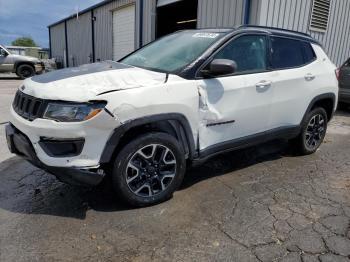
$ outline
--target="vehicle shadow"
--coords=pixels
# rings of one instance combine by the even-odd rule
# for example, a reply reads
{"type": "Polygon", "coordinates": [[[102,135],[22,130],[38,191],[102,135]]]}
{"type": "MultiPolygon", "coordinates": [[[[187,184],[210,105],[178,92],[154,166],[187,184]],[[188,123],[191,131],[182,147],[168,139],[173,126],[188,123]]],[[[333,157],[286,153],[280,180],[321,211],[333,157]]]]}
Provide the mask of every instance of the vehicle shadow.
{"type": "MultiPolygon", "coordinates": [[[[100,186],[93,188],[76,187],[61,183],[56,178],[33,166],[26,161],[17,157],[13,157],[0,163],[0,208],[11,212],[27,214],[41,214],[64,217],[70,217],[78,219],[85,219],[87,211],[91,209],[96,211],[105,212],[115,212],[132,209],[117,198],[113,192],[110,181],[105,181],[100,186]]],[[[220,155],[198,166],[189,168],[186,174],[183,184],[179,190],[186,189],[199,182],[214,177],[219,176],[242,169],[249,166],[262,162],[275,160],[289,154],[285,142],[281,141],[275,141],[259,146],[220,155]]]]}
{"type": "Polygon", "coordinates": [[[203,180],[224,175],[230,173],[264,162],[267,162],[279,159],[285,156],[292,156],[293,152],[288,145],[287,141],[281,140],[275,140],[256,146],[240,150],[230,152],[218,155],[197,166],[191,167],[188,170],[180,190],[185,189],[203,180]]]}

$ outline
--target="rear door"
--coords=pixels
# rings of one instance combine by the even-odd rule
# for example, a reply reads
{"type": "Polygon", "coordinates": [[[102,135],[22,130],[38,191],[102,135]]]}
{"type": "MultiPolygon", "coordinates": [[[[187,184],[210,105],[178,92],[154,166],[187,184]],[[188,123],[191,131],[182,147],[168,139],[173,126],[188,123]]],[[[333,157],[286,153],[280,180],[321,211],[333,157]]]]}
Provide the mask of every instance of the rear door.
{"type": "Polygon", "coordinates": [[[305,41],[292,39],[287,37],[271,36],[271,69],[273,70],[272,77],[272,86],[273,92],[272,109],[270,123],[271,128],[291,128],[299,125],[309,103],[314,89],[320,85],[318,76],[319,68],[317,64],[316,55],[310,43],[305,41]]]}
{"type": "Polygon", "coordinates": [[[246,34],[235,38],[228,43],[220,50],[212,56],[209,62],[215,59],[227,59],[235,61],[237,65],[237,69],[235,73],[231,75],[212,78],[208,79],[198,80],[199,91],[200,95],[200,114],[199,141],[200,149],[203,150],[222,143],[229,142],[235,143],[238,139],[260,133],[267,130],[272,96],[271,87],[270,72],[267,71],[267,36],[263,34],[250,35],[246,34]]]}

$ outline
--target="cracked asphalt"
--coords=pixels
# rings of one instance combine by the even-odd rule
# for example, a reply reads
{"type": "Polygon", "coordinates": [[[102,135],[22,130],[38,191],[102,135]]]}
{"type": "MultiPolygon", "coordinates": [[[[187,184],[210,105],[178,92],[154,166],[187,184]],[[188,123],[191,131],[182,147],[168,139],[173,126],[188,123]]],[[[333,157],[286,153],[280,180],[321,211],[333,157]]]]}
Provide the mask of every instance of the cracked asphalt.
{"type": "MultiPolygon", "coordinates": [[[[116,199],[107,184],[93,189],[74,187],[60,183],[55,178],[32,166],[25,161],[8,153],[4,136],[3,123],[0,127],[0,261],[189,261],[301,261],[305,262],[320,261],[325,262],[350,261],[350,110],[338,112],[330,124],[325,142],[316,154],[303,157],[293,156],[284,141],[275,141],[264,145],[219,156],[198,167],[188,170],[184,183],[171,200],[156,206],[139,209],[131,209],[116,199]]],[[[0,123],[8,121],[8,107],[20,80],[0,80],[0,123]]]]}

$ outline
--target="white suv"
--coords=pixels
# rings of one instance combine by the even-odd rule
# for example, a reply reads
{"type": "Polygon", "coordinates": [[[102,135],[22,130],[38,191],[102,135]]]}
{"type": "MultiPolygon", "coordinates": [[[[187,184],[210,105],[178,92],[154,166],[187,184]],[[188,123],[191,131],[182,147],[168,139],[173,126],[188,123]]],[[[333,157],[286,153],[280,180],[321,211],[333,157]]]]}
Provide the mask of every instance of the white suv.
{"type": "Polygon", "coordinates": [[[204,160],[219,153],[241,148],[278,138],[289,139],[302,155],[315,152],[324,138],[328,122],[331,118],[337,103],[338,85],[334,66],[318,43],[308,35],[290,31],[271,28],[243,26],[236,29],[213,29],[182,31],[164,37],[136,51],[117,62],[110,61],[61,70],[27,79],[16,94],[11,111],[12,119],[6,130],[10,150],[58,177],[62,181],[70,183],[98,185],[107,174],[111,176],[116,192],[132,205],[143,206],[160,202],[169,198],[182,182],[187,164],[204,160]]]}

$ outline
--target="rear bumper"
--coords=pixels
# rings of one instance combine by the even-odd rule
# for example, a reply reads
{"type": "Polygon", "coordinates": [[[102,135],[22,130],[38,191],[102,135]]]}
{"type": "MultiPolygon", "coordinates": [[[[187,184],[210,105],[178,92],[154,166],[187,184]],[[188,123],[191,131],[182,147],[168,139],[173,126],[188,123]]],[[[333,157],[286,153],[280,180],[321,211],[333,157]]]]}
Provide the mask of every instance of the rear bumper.
{"type": "Polygon", "coordinates": [[[11,153],[17,154],[30,162],[34,165],[54,175],[61,181],[65,183],[76,185],[98,185],[103,179],[105,175],[104,172],[98,172],[95,168],[95,170],[70,167],[62,167],[48,166],[41,162],[37,156],[33,146],[27,136],[20,131],[10,123],[5,128],[6,132],[6,136],[8,147],[11,153]]]}

